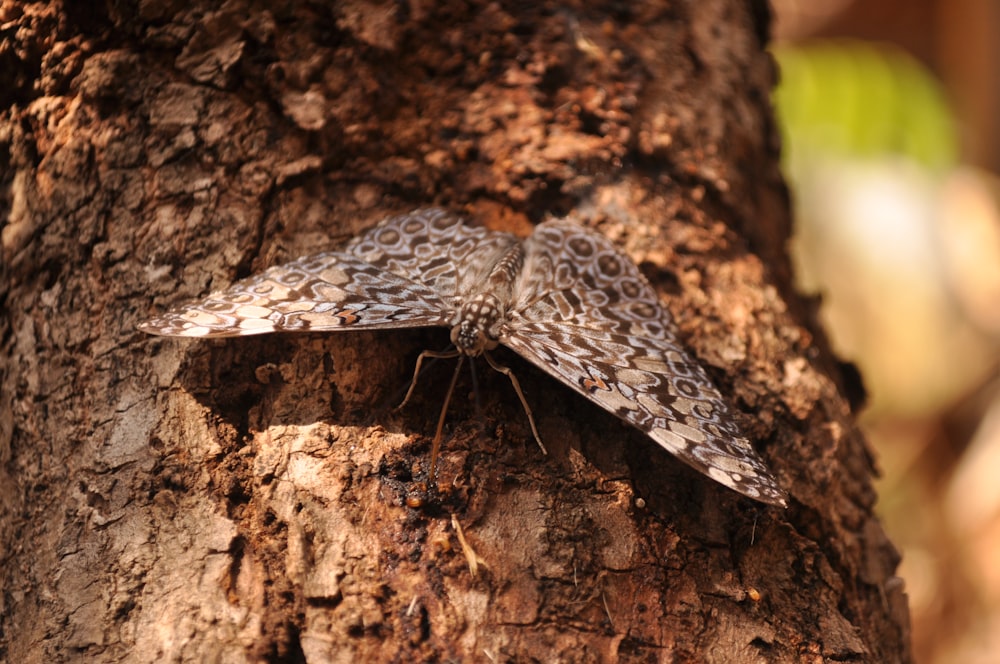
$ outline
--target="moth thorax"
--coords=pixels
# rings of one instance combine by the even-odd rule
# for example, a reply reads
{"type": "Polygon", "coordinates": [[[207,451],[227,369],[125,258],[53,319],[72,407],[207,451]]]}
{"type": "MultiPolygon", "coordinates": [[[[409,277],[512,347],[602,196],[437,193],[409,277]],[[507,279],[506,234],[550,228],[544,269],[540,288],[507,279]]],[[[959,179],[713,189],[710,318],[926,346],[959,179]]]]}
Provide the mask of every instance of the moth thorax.
{"type": "Polygon", "coordinates": [[[510,247],[493,266],[486,278],[486,282],[489,286],[490,291],[494,293],[502,293],[509,292],[517,278],[523,266],[525,253],[523,244],[517,243],[510,247]]]}
{"type": "Polygon", "coordinates": [[[491,331],[496,325],[501,314],[498,301],[493,295],[485,294],[473,299],[462,306],[451,330],[451,341],[461,353],[474,357],[479,355],[484,351],[493,349],[498,345],[498,341],[491,331]]]}

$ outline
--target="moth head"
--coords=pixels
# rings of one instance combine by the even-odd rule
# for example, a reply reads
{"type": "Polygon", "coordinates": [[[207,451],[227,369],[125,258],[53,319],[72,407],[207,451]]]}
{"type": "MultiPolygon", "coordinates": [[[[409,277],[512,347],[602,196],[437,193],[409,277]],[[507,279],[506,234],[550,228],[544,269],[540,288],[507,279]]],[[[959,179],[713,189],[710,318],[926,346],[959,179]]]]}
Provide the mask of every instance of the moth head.
{"type": "Polygon", "coordinates": [[[450,337],[452,342],[460,352],[471,357],[477,357],[485,351],[494,349],[498,344],[497,340],[490,338],[485,329],[474,321],[466,319],[461,321],[452,327],[450,337]]]}
{"type": "Polygon", "coordinates": [[[487,293],[483,293],[463,305],[452,322],[451,341],[460,352],[471,357],[476,357],[485,351],[494,349],[498,344],[496,337],[490,334],[490,330],[496,326],[500,318],[500,309],[498,301],[494,295],[487,293]]]}

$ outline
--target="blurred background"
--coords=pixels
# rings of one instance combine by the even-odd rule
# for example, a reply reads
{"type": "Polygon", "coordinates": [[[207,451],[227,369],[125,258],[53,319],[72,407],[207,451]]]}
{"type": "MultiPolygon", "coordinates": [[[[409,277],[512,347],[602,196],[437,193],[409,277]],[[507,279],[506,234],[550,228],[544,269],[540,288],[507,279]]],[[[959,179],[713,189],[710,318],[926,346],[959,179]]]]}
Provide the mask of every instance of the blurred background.
{"type": "Polygon", "coordinates": [[[921,664],[1000,663],[1000,180],[1000,0],[771,0],[776,16],[774,53],[782,72],[776,102],[785,137],[784,168],[795,199],[796,233],[792,248],[800,290],[822,297],[822,317],[839,355],[860,367],[870,396],[862,421],[881,466],[879,513],[904,559],[900,569],[910,600],[915,660],[921,664]]]}

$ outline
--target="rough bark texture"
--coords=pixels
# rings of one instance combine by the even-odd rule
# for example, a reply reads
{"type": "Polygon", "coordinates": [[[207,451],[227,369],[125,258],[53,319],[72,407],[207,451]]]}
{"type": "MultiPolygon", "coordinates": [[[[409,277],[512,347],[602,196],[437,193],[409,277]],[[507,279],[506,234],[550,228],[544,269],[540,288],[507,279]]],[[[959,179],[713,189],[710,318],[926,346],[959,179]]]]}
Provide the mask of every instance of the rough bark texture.
{"type": "Polygon", "coordinates": [[[1,4],[0,78],[3,197],[0,446],[0,659],[13,662],[87,661],[909,661],[907,611],[895,552],[873,515],[873,460],[852,418],[853,385],[832,358],[808,305],[793,294],[785,248],[791,226],[768,95],[776,76],[765,46],[769,18],[763,3],[723,0],[653,3],[288,2],[266,8],[239,0],[224,4],[148,2],[1,4]],[[146,338],[134,326],[152,313],[275,263],[339,244],[388,214],[437,203],[522,235],[548,215],[568,214],[603,231],[636,258],[665,299],[692,350],[708,367],[793,499],[788,511],[755,505],[686,468],[638,433],[510,355],[551,453],[542,456],[505,378],[480,371],[480,410],[466,381],[451,410],[436,494],[422,495],[429,443],[450,369],[435,367],[408,408],[392,411],[420,349],[446,346],[446,331],[277,336],[209,343],[146,338]]]}

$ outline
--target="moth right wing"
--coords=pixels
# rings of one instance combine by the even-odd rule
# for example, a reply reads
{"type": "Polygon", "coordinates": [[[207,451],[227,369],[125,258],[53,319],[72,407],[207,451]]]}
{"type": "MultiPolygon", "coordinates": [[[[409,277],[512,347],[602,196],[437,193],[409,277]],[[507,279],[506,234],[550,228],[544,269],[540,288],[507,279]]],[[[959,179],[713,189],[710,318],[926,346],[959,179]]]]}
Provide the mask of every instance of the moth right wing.
{"type": "Polygon", "coordinates": [[[327,252],[272,267],[257,275],[235,282],[229,287],[194,302],[178,306],[140,325],[138,329],[151,334],[182,337],[231,337],[290,331],[330,331],[350,329],[410,328],[449,325],[453,314],[450,303],[438,293],[426,285],[382,269],[345,252],[327,252]]]}
{"type": "Polygon", "coordinates": [[[418,282],[429,288],[457,309],[466,298],[479,290],[486,273],[511,246],[520,242],[515,236],[466,222],[463,218],[439,208],[427,208],[388,218],[350,242],[344,250],[372,265],[407,279],[418,282]]]}

